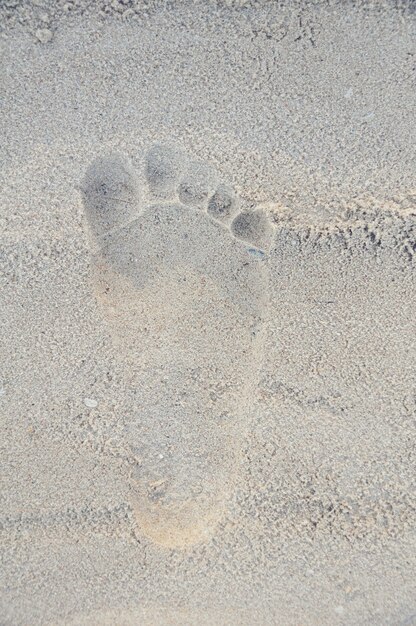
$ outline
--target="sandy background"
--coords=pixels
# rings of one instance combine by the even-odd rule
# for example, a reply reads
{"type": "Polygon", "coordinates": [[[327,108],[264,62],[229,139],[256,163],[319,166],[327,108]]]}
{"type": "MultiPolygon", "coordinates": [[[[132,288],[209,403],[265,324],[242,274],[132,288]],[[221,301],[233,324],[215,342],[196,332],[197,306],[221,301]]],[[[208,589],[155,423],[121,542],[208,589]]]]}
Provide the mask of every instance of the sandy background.
{"type": "Polygon", "coordinates": [[[198,3],[116,2],[5,2],[1,3],[2,45],[1,348],[1,624],[152,624],[416,625],[415,478],[416,354],[415,228],[416,220],[416,21],[413,3],[261,2],[198,3]],[[185,551],[160,549],[145,538],[135,520],[129,495],[123,433],[141,392],[129,388],[91,288],[91,245],[78,187],[86,169],[95,156],[114,150],[127,154],[141,172],[144,152],[153,141],[167,138],[216,167],[223,178],[233,184],[248,206],[271,201],[278,217],[270,262],[270,306],[265,357],[253,416],[236,485],[217,533],[208,543],[185,551]],[[98,402],[94,408],[86,406],[85,398],[98,402]]]}

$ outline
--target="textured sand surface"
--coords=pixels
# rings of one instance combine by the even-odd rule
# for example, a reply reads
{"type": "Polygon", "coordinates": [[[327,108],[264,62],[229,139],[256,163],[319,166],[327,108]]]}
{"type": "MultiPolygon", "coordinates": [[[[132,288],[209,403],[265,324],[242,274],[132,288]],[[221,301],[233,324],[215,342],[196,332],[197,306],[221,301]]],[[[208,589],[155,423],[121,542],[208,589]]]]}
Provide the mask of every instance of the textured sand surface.
{"type": "Polygon", "coordinates": [[[2,55],[0,312],[1,392],[1,568],[0,623],[10,625],[145,624],[407,625],[416,624],[416,523],[415,458],[416,388],[416,16],[413,2],[191,2],[6,0],[0,4],[2,55]],[[199,211],[198,193],[213,183],[233,187],[243,215],[261,206],[274,233],[270,246],[241,244],[236,230],[199,211]],[[118,164],[103,173],[108,189],[121,184],[123,195],[105,205],[107,221],[90,220],[98,205],[85,190],[91,165],[110,154],[129,163],[127,180],[118,164]],[[189,501],[196,483],[202,484],[194,499],[195,538],[177,541],[164,499],[167,475],[177,481],[170,502],[189,501]],[[147,153],[157,141],[177,146],[171,185],[152,176],[147,153]],[[170,520],[162,538],[140,489],[151,481],[170,520]],[[182,170],[182,153],[209,168],[207,175],[182,170]],[[218,402],[221,412],[236,418],[216,425],[213,406],[218,402]],[[121,230],[114,230],[112,210],[118,207],[121,230]],[[199,520],[208,519],[209,533],[200,532],[199,520]]]}

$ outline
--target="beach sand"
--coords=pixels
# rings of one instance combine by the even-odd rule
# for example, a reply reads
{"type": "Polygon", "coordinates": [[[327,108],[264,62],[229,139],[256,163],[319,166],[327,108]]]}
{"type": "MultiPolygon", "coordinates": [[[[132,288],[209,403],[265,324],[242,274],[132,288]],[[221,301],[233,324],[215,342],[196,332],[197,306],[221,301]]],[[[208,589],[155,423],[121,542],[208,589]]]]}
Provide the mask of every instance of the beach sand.
{"type": "Polygon", "coordinates": [[[0,623],[6,625],[269,625],[292,626],[416,625],[415,439],[416,407],[416,15],[413,2],[260,1],[57,0],[5,1],[0,4],[2,67],[0,263],[1,553],[0,623]]]}

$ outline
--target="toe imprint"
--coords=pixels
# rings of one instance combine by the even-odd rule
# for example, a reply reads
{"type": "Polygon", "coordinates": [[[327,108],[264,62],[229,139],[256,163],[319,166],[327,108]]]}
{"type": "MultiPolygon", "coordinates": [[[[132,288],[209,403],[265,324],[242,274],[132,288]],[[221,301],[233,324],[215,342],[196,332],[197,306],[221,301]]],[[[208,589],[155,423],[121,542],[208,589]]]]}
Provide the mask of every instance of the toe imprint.
{"type": "Polygon", "coordinates": [[[91,229],[96,237],[100,237],[110,231],[127,223],[136,216],[139,208],[139,188],[136,174],[127,158],[116,154],[98,158],[91,164],[87,170],[81,186],[85,209],[91,229]]]}
{"type": "Polygon", "coordinates": [[[270,247],[273,230],[267,215],[263,209],[258,209],[250,212],[246,211],[242,212],[236,216],[232,223],[231,229],[235,236],[245,241],[252,243],[260,248],[266,249],[270,247]]]}
{"type": "Polygon", "coordinates": [[[166,144],[157,144],[148,151],[146,158],[146,176],[150,191],[157,197],[169,197],[175,194],[176,188],[187,164],[183,154],[180,149],[172,145],[166,144]]]}
{"type": "Polygon", "coordinates": [[[182,203],[187,205],[191,205],[198,208],[206,209],[210,196],[214,193],[218,181],[216,175],[209,167],[204,164],[193,162],[188,168],[179,186],[179,198],[182,203]]]}
{"type": "Polygon", "coordinates": [[[227,221],[233,216],[237,209],[238,204],[236,195],[233,189],[228,185],[220,184],[208,204],[208,213],[217,219],[227,221]]]}

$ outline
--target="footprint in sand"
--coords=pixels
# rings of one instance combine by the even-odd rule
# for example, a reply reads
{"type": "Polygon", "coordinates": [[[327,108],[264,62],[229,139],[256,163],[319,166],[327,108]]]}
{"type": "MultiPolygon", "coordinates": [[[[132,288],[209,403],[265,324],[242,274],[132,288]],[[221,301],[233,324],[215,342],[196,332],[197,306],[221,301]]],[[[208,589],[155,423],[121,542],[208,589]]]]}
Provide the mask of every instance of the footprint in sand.
{"type": "Polygon", "coordinates": [[[153,541],[172,547],[182,547],[209,538],[222,514],[239,467],[239,458],[263,353],[263,319],[266,313],[268,286],[267,252],[271,243],[273,229],[263,209],[239,212],[238,199],[231,187],[220,182],[215,172],[203,163],[191,162],[173,145],[156,145],[147,153],[145,173],[148,189],[141,190],[134,170],[127,159],[116,154],[95,160],[87,170],[82,188],[85,211],[99,250],[94,259],[94,288],[109,324],[118,353],[126,364],[126,383],[138,386],[140,401],[136,419],[128,427],[126,442],[137,460],[132,476],[132,500],[140,529],[153,541]],[[147,194],[155,203],[140,201],[147,194]]]}

